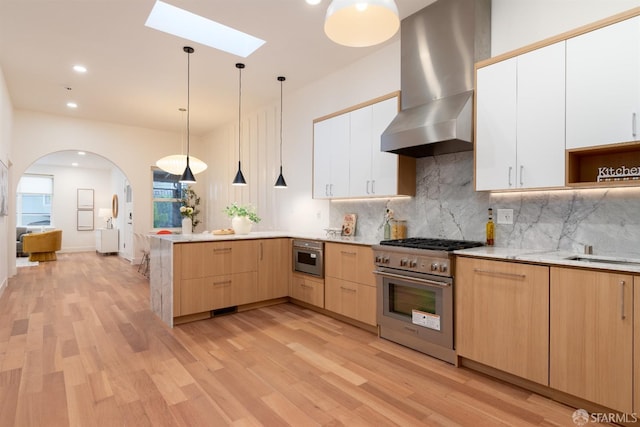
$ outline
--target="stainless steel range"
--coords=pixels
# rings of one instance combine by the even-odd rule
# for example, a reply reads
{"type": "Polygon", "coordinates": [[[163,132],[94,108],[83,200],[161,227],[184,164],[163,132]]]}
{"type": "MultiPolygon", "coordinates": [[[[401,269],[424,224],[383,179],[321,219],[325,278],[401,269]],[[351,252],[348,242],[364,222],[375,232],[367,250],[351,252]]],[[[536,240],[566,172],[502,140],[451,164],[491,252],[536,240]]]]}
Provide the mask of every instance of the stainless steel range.
{"type": "Polygon", "coordinates": [[[396,342],[453,364],[457,363],[454,346],[453,304],[454,282],[454,250],[483,246],[482,242],[456,240],[421,238],[387,240],[373,246],[376,267],[378,300],[377,317],[380,337],[396,342]]]}

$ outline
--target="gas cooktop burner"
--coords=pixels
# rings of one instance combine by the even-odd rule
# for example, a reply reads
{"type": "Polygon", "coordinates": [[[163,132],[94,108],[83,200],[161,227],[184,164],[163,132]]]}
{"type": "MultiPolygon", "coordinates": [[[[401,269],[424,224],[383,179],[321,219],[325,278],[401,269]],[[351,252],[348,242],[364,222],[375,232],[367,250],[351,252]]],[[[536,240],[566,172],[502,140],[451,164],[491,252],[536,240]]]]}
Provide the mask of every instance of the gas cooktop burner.
{"type": "Polygon", "coordinates": [[[380,242],[380,245],[392,246],[408,248],[422,249],[435,250],[452,251],[456,250],[476,247],[485,245],[484,243],[475,241],[456,240],[429,238],[405,238],[407,239],[384,240],[380,242]]]}

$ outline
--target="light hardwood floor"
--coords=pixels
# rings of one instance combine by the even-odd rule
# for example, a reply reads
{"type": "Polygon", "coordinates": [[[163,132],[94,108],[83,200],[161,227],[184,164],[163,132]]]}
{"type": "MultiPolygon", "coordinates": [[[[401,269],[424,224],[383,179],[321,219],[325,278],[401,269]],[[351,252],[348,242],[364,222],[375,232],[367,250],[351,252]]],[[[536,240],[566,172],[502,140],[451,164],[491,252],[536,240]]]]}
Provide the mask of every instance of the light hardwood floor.
{"type": "Polygon", "coordinates": [[[288,426],[416,426],[421,425],[468,426],[572,426],[572,408],[464,369],[455,367],[387,341],[362,330],[292,304],[283,304],[168,328],[149,309],[148,281],[122,258],[80,253],[60,254],[57,261],[19,269],[0,299],[0,426],[288,426]]]}

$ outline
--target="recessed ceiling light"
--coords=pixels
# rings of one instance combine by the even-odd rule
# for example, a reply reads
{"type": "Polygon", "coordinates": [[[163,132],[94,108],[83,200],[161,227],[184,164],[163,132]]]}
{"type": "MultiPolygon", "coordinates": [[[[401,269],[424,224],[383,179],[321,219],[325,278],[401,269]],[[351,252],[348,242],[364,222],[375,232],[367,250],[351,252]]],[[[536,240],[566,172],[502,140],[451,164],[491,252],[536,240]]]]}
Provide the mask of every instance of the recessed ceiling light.
{"type": "Polygon", "coordinates": [[[320,3],[322,1],[320,0],[306,0],[306,3],[310,5],[316,5],[320,3]]]}
{"type": "Polygon", "coordinates": [[[74,65],[73,68],[73,70],[79,73],[83,73],[87,72],[87,68],[85,66],[81,65],[74,65]]]}
{"type": "Polygon", "coordinates": [[[86,154],[86,152],[82,151],[78,151],[77,154],[81,156],[87,155],[86,154]]]}
{"type": "Polygon", "coordinates": [[[79,164],[77,162],[73,162],[71,165],[74,167],[77,167],[79,164]]]}
{"type": "Polygon", "coordinates": [[[72,108],[74,109],[78,107],[77,103],[71,101],[66,103],[67,107],[72,108]]]}
{"type": "Polygon", "coordinates": [[[265,43],[265,41],[232,28],[158,0],[154,5],[146,21],[145,26],[230,53],[243,57],[247,57],[265,43]]]}

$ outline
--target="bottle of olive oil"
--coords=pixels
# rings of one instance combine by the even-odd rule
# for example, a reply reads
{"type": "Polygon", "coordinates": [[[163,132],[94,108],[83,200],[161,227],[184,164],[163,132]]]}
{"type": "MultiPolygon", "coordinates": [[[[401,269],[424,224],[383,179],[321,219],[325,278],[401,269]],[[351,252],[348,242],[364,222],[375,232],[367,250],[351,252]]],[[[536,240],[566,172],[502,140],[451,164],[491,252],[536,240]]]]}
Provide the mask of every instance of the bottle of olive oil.
{"type": "Polygon", "coordinates": [[[494,244],[495,229],[495,225],[493,221],[493,212],[492,208],[488,208],[488,220],[486,224],[486,245],[491,246],[495,245],[494,244]]]}

